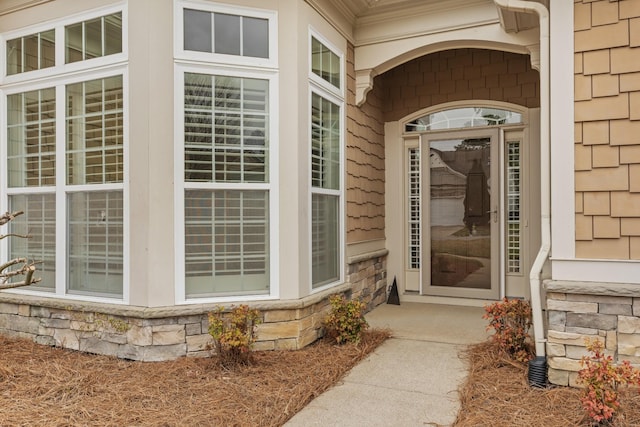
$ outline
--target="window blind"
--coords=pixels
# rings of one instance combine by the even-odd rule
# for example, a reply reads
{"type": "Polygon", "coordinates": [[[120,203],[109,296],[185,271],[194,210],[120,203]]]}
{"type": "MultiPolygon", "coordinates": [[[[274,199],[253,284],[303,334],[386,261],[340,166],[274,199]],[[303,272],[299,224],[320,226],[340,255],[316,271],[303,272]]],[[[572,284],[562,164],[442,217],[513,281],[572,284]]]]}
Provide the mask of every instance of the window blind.
{"type": "Polygon", "coordinates": [[[185,78],[185,180],[191,182],[267,182],[268,154],[268,82],[264,80],[192,74],[186,73],[185,78]]]}

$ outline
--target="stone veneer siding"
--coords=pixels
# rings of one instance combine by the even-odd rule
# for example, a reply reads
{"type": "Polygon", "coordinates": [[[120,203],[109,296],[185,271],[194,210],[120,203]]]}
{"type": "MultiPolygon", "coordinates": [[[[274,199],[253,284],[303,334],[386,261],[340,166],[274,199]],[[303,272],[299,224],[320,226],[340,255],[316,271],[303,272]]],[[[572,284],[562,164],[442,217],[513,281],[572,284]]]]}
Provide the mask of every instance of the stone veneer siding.
{"type": "Polygon", "coordinates": [[[588,354],[585,345],[585,339],[599,339],[605,344],[605,352],[613,357],[615,362],[627,360],[634,364],[640,364],[640,286],[632,284],[585,283],[579,282],[545,281],[547,314],[547,341],[546,345],[549,380],[552,384],[578,386],[577,379],[581,357],[588,354]]]}
{"type": "MultiPolygon", "coordinates": [[[[147,308],[67,300],[3,293],[0,297],[0,334],[29,339],[41,344],[83,351],[89,353],[108,355],[130,360],[155,361],[169,360],[184,356],[209,356],[207,346],[210,342],[208,331],[208,313],[216,308],[216,304],[197,304],[171,307],[147,308]]],[[[261,312],[262,321],[257,330],[257,341],[254,346],[254,350],[295,350],[305,347],[323,335],[323,321],[330,309],[328,298],[331,294],[342,293],[351,298],[358,298],[365,302],[369,311],[386,300],[386,249],[373,253],[352,258],[348,267],[348,282],[299,300],[246,303],[261,312]]]]}
{"type": "Polygon", "coordinates": [[[574,4],[575,96],[575,158],[576,258],[640,260],[640,140],[637,136],[640,132],[640,0],[608,1],[577,0],[574,4]]]}

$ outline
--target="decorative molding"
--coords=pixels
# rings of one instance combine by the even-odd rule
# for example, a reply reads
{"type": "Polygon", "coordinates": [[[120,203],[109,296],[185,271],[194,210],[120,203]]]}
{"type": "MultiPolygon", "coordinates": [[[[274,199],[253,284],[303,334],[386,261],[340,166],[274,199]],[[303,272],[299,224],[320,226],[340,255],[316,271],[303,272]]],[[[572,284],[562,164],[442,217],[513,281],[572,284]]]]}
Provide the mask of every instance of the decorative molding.
{"type": "Polygon", "coordinates": [[[529,52],[531,65],[533,69],[538,70],[536,71],[540,72],[540,45],[538,42],[537,44],[527,45],[526,47],[529,52]]]}
{"type": "Polygon", "coordinates": [[[367,69],[363,70],[356,70],[356,105],[361,106],[366,100],[366,96],[373,87],[373,80],[377,73],[372,69],[367,69]]]}
{"type": "Polygon", "coordinates": [[[414,17],[417,15],[430,15],[458,10],[464,10],[476,6],[483,6],[487,5],[487,0],[449,0],[445,1],[437,0],[419,0],[415,1],[393,2],[390,1],[384,2],[380,7],[372,8],[366,13],[357,18],[357,27],[387,23],[390,21],[398,21],[414,17]]]}
{"type": "Polygon", "coordinates": [[[16,1],[3,2],[6,4],[7,3],[9,4],[4,6],[0,9],[0,16],[8,15],[9,14],[32,7],[43,4],[48,3],[54,0],[18,0],[16,1]]]}
{"type": "Polygon", "coordinates": [[[366,38],[361,36],[356,36],[355,47],[359,47],[369,45],[373,45],[401,40],[434,35],[450,32],[463,30],[481,28],[495,24],[499,22],[497,18],[495,19],[488,19],[471,23],[464,23],[457,25],[450,25],[450,23],[442,22],[442,26],[429,28],[428,29],[422,28],[416,31],[407,31],[407,27],[398,27],[399,30],[394,33],[389,32],[385,32],[375,37],[370,37],[366,38]]]}
{"type": "Polygon", "coordinates": [[[439,0],[329,0],[336,8],[345,12],[353,19],[353,23],[359,25],[373,24],[391,19],[400,19],[425,13],[435,13],[441,11],[467,7],[474,4],[486,4],[488,0],[449,0],[445,1],[439,0]]]}

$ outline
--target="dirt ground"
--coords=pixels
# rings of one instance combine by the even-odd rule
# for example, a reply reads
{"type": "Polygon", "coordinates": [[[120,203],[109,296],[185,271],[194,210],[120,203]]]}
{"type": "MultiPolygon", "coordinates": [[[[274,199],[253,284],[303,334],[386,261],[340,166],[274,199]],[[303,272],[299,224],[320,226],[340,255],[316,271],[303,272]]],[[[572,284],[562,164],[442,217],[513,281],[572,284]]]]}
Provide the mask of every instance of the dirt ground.
{"type": "Polygon", "coordinates": [[[337,382],[340,378],[388,337],[388,331],[372,330],[367,332],[359,345],[336,346],[325,339],[299,351],[257,352],[253,365],[230,370],[221,369],[211,358],[184,358],[169,362],[133,362],[37,345],[30,341],[0,337],[0,426],[163,426],[281,426],[315,397],[337,382]]]}
{"type": "MultiPolygon", "coordinates": [[[[557,387],[541,389],[528,386],[527,365],[514,362],[499,354],[494,345],[487,342],[469,348],[462,356],[468,360],[470,369],[466,384],[460,389],[461,407],[454,427],[476,427],[481,426],[504,427],[522,427],[539,426],[552,427],[591,426],[580,402],[580,390],[566,387],[557,387]]],[[[620,416],[613,422],[613,427],[640,427],[640,395],[637,390],[622,391],[620,416]]]]}

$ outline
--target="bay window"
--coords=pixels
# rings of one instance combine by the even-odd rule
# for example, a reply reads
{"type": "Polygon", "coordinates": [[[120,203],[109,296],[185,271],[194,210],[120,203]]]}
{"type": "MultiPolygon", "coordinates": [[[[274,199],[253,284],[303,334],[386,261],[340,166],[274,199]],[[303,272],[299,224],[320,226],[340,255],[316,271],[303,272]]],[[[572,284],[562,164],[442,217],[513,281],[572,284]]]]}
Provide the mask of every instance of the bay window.
{"type": "Polygon", "coordinates": [[[339,281],[342,277],[342,174],[343,166],[342,155],[343,127],[342,123],[343,109],[343,101],[341,84],[342,60],[325,42],[320,41],[319,37],[312,35],[310,39],[311,65],[310,75],[311,91],[310,143],[311,195],[311,276],[312,288],[316,289],[339,281]]]}
{"type": "Polygon", "coordinates": [[[182,249],[178,254],[176,263],[177,301],[247,297],[270,298],[277,294],[273,279],[277,277],[273,249],[277,247],[277,217],[272,213],[277,205],[275,162],[276,133],[274,108],[277,89],[277,74],[276,13],[268,11],[227,5],[180,1],[177,10],[177,28],[182,37],[176,47],[176,70],[182,77],[182,85],[177,94],[182,112],[178,135],[176,179],[180,184],[176,189],[176,216],[177,238],[182,249]]]}
{"type": "Polygon", "coordinates": [[[33,34],[6,37],[7,65],[6,73],[15,84],[6,91],[6,133],[2,137],[7,147],[2,150],[2,198],[0,203],[9,210],[26,212],[9,224],[11,233],[30,235],[30,239],[9,239],[3,243],[7,258],[26,257],[37,261],[37,274],[41,282],[23,289],[66,295],[126,299],[124,288],[125,252],[125,175],[124,94],[126,67],[120,63],[122,56],[101,62],[101,71],[89,69],[84,60],[123,52],[122,9],[114,13],[95,17],[90,15],[83,21],[63,20],[33,34]],[[63,64],[55,64],[55,57],[66,58],[66,62],[77,62],[73,74],[68,73],[63,64]],[[26,72],[49,67],[47,75],[26,72]],[[64,34],[64,41],[56,43],[55,34],[64,34]]]}
{"type": "Polygon", "coordinates": [[[124,159],[123,152],[123,94],[122,75],[66,85],[66,145],[67,219],[68,240],[67,257],[68,269],[67,290],[72,293],[88,293],[100,295],[122,295],[123,254],[123,198],[122,190],[124,159]],[[109,188],[104,184],[112,184],[109,188]]]}
{"type": "Polygon", "coordinates": [[[219,75],[185,73],[184,98],[185,266],[186,280],[185,289],[187,298],[250,294],[268,294],[270,254],[269,235],[269,192],[267,188],[269,179],[269,80],[219,75]]]}

